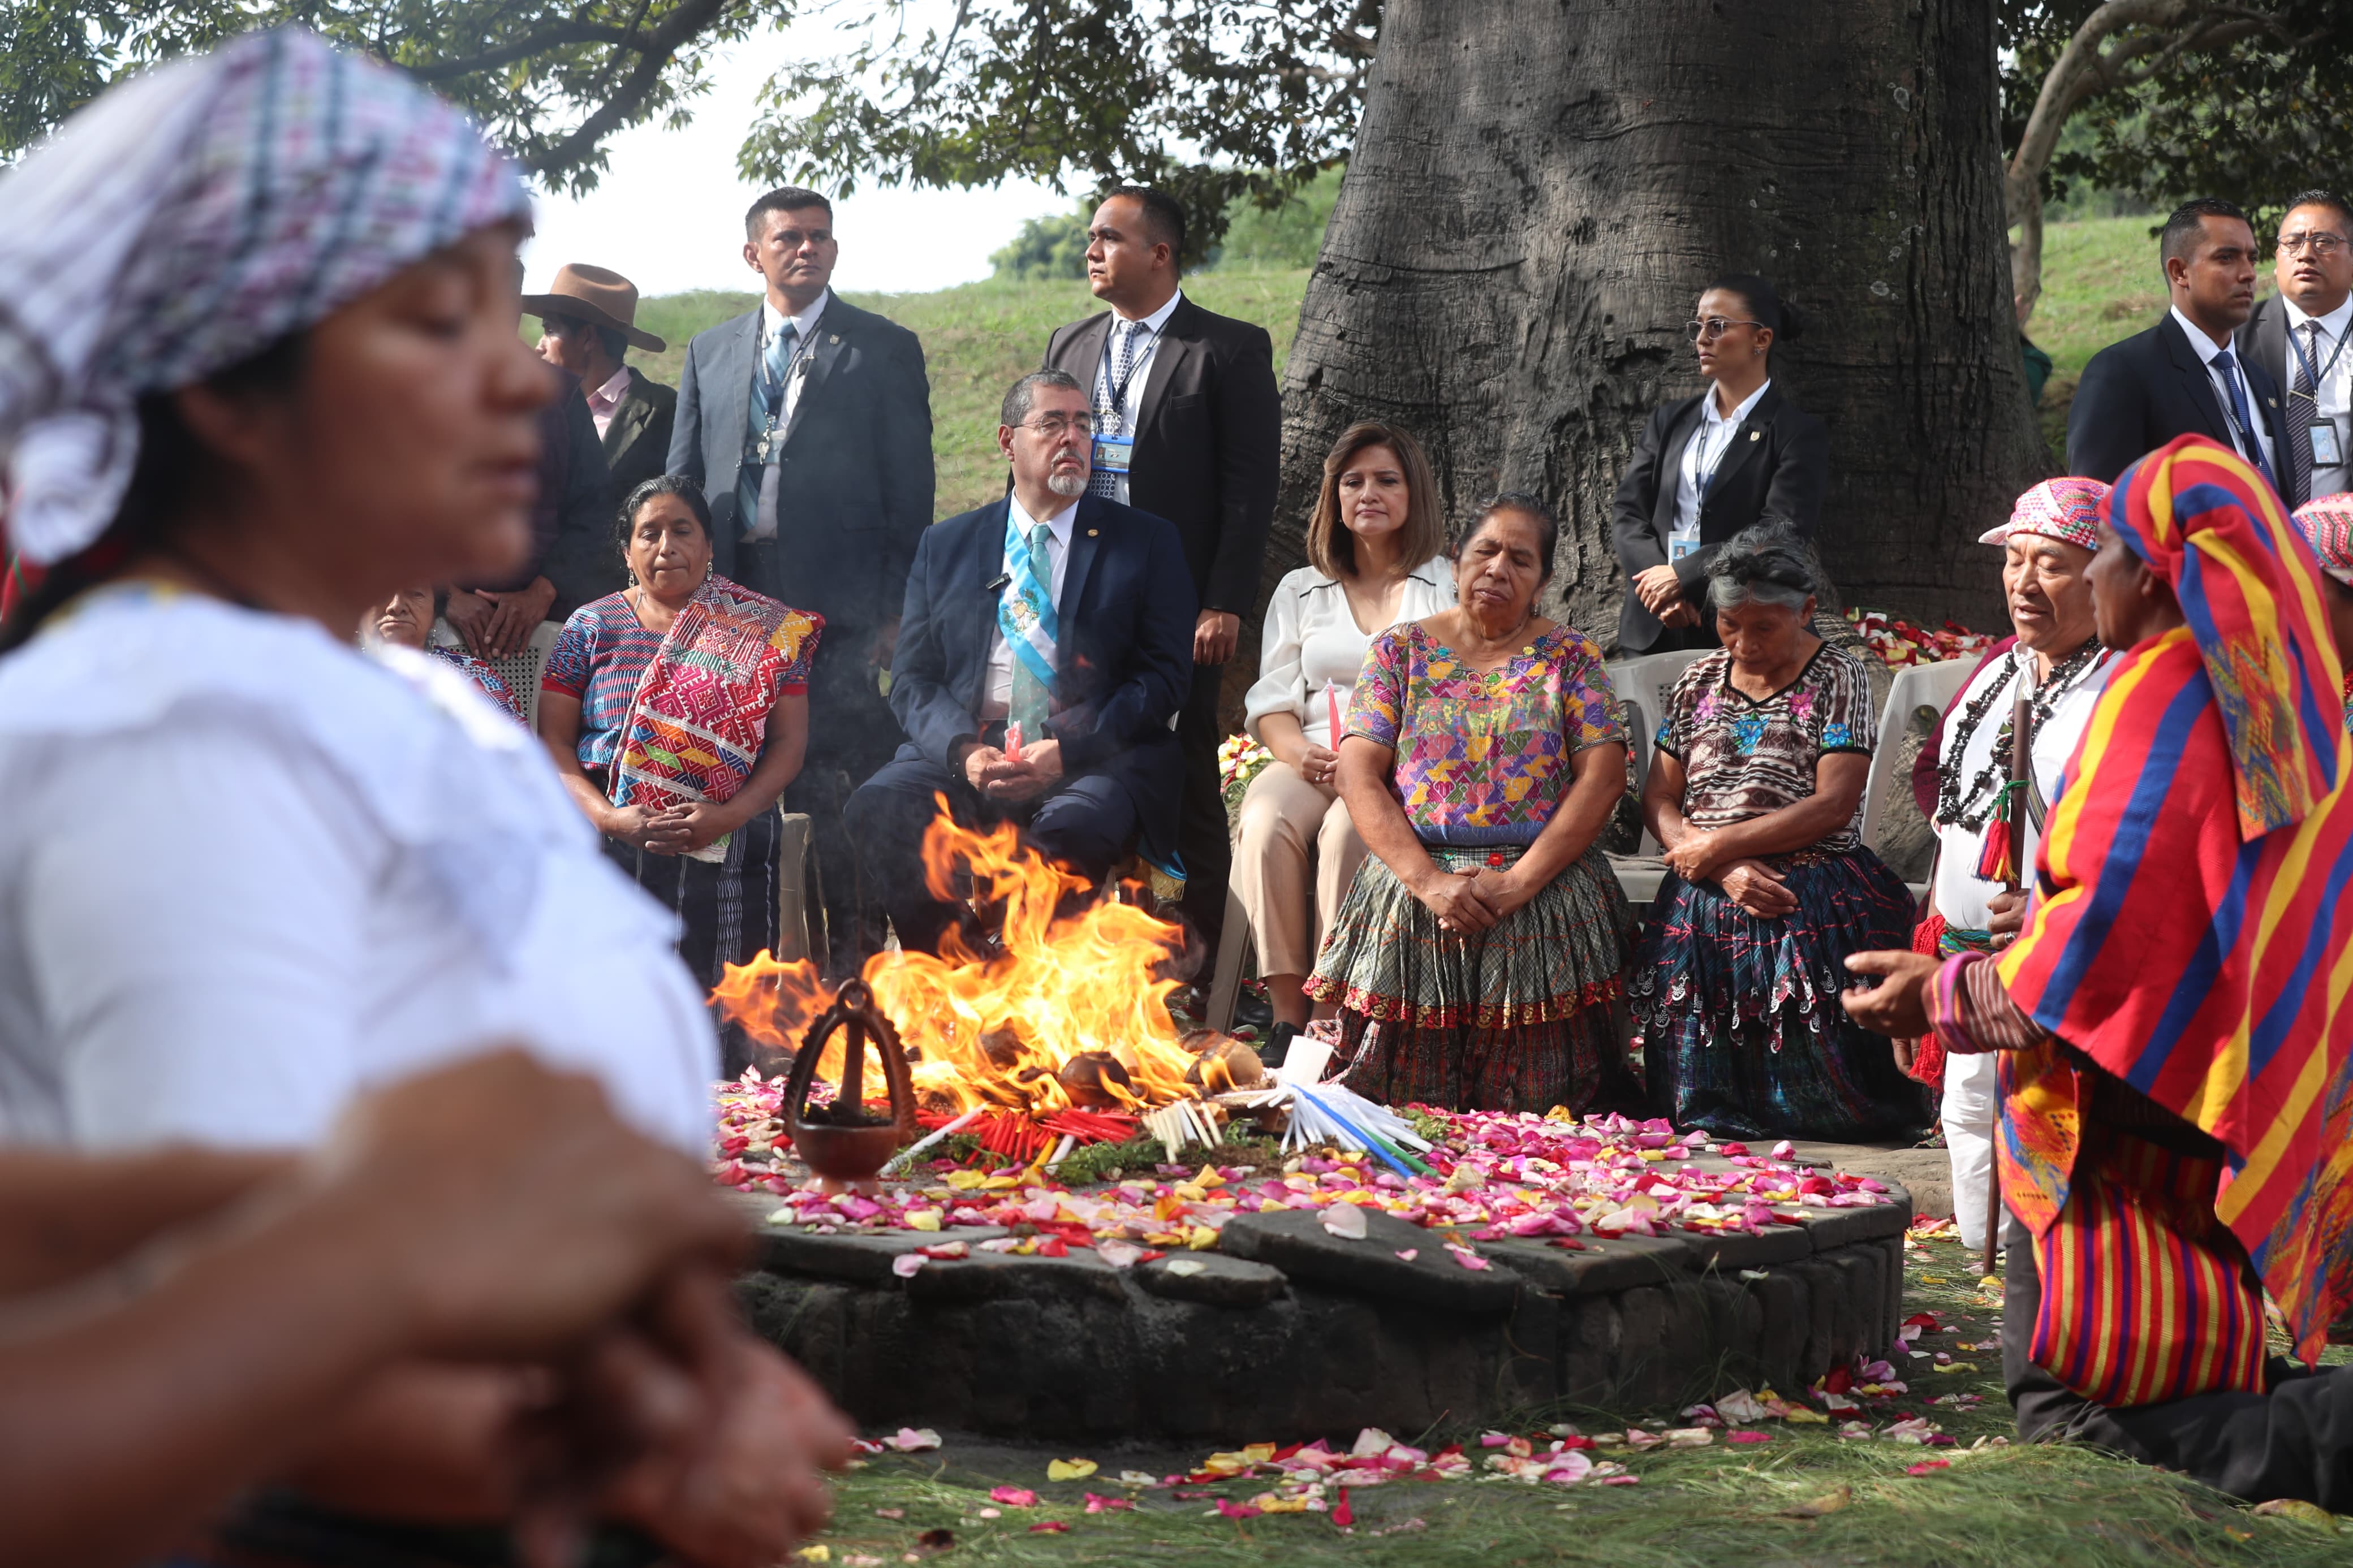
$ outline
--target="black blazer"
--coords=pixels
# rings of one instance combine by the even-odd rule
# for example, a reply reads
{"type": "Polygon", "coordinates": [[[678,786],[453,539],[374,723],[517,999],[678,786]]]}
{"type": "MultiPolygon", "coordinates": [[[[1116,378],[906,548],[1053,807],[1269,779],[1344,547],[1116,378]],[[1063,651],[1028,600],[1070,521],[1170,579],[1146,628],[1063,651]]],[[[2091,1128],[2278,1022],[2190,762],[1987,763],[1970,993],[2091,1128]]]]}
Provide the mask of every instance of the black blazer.
{"type": "Polygon", "coordinates": [[[679,395],[672,388],[649,379],[634,365],[626,367],[630,382],[604,433],[602,445],[617,507],[643,481],[667,473],[679,395]]]}
{"type": "MultiPolygon", "coordinates": [[[[2200,434],[2235,449],[2230,422],[2209,374],[2182,328],[2169,311],[2153,328],[2112,344],[2092,357],[2079,383],[2068,418],[2067,472],[2113,484],[2125,468],[2147,454],[2186,434],[2200,434]]],[[[2253,414],[2276,452],[2279,413],[2278,384],[2259,362],[2242,361],[2253,414]]]]}
{"type": "MultiPolygon", "coordinates": [[[[1248,616],[1257,605],[1263,557],[1280,478],[1281,401],[1272,368],[1271,336],[1261,327],[1205,310],[1187,298],[1177,305],[1164,326],[1144,390],[1130,472],[1129,504],[1168,520],[1175,527],[1200,606],[1248,616]]],[[[1043,366],[1071,373],[1092,395],[1113,315],[1106,311],[1056,330],[1050,339],[1043,366]]]]}
{"type": "Polygon", "coordinates": [[[819,320],[809,373],[784,436],[776,581],[748,581],[736,562],[744,521],[736,516],[736,478],[744,454],[747,415],[761,313],[757,309],[697,334],[688,346],[666,468],[701,484],[713,518],[714,571],[827,619],[825,659],[865,666],[878,629],[896,612],[917,542],[933,519],[934,479],[923,350],[913,331],[833,296],[819,320]]]}
{"type": "MultiPolygon", "coordinates": [[[[1717,549],[1743,529],[1768,518],[1785,521],[1810,539],[1817,527],[1828,480],[1828,435],[1824,422],[1798,407],[1776,384],[1769,385],[1736,433],[1703,502],[1699,518],[1701,546],[1675,565],[1688,602],[1703,611],[1703,630],[1712,624],[1705,618],[1704,574],[1717,549]]],[[[1702,422],[1702,404],[1714,389],[1652,411],[1613,500],[1613,532],[1619,563],[1627,578],[1668,562],[1668,542],[1674,522],[1681,463],[1702,422]]],[[[1621,610],[1619,642],[1625,654],[1641,654],[1658,645],[1667,631],[1629,588],[1621,610]]]]}
{"type": "MultiPolygon", "coordinates": [[[[1182,784],[1181,754],[1170,722],[1190,689],[1196,605],[1174,528],[1162,519],[1089,495],[1079,500],[1059,606],[1059,710],[1044,727],[1060,744],[1067,776],[1101,773],[1122,782],[1135,804],[1146,848],[1164,860],[1173,848],[1182,784]]],[[[908,576],[889,704],[910,739],[899,755],[926,759],[953,773],[955,744],[977,737],[991,632],[1001,596],[1008,501],[1002,500],[939,522],[923,533],[908,576]]]]}

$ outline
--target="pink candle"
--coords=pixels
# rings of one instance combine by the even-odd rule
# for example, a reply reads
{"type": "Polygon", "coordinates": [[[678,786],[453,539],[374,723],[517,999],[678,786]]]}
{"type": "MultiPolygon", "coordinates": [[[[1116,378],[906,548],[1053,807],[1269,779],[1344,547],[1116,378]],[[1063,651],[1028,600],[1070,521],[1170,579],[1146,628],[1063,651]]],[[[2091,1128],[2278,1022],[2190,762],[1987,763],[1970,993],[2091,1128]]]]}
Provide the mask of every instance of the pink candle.
{"type": "Polygon", "coordinates": [[[1008,761],[1017,763],[1021,760],[1022,743],[1022,728],[1018,720],[1008,723],[1006,733],[1004,753],[1008,761]]]}
{"type": "Polygon", "coordinates": [[[1344,731],[1336,684],[1327,684],[1326,693],[1329,720],[1329,747],[1335,751],[1344,731]]]}

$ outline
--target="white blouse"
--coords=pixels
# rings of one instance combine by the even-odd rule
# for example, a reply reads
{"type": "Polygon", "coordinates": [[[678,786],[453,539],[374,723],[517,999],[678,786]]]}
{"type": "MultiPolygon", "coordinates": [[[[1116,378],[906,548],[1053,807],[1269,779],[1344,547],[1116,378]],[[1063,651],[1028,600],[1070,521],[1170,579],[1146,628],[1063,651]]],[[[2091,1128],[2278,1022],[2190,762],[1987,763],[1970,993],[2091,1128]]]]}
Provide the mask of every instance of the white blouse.
{"type": "MultiPolygon", "coordinates": [[[[1271,596],[1262,632],[1261,676],[1246,694],[1245,730],[1260,740],[1260,719],[1271,712],[1289,712],[1299,720],[1309,742],[1328,749],[1332,743],[1325,689],[1335,689],[1344,715],[1373,635],[1357,627],[1343,584],[1311,565],[1286,574],[1271,596]]],[[[1441,554],[1417,567],[1407,576],[1394,625],[1418,621],[1452,606],[1457,601],[1451,563],[1441,554]]]]}
{"type": "Polygon", "coordinates": [[[606,858],[539,744],[446,662],[396,647],[371,659],[305,620],[246,611],[199,596],[131,586],[101,592],[0,666],[0,1139],[101,1149],[140,1147],[177,1139],[237,1147],[314,1142],[356,1091],[504,1040],[601,1080],[617,1112],[643,1131],[701,1158],[709,1150],[717,1044],[701,994],[672,950],[673,921],[606,858]]]}
{"type": "MultiPolygon", "coordinates": [[[[1999,731],[2012,714],[2018,679],[2035,656],[2021,645],[1978,671],[1953,705],[1942,736],[1938,764],[1942,776],[1957,778],[1964,790],[1989,768],[1999,731]],[[1972,704],[1990,698],[1976,728],[1963,734],[1959,721],[1972,704]]],[[[2116,661],[2105,653],[2090,662],[2055,699],[2045,720],[2034,728],[2030,755],[2034,779],[2045,801],[2056,805],[2062,781],[2116,661]]],[[[2002,888],[1975,874],[1984,845],[1984,832],[1948,823],[1938,826],[1939,854],[1935,871],[1933,895],[1936,910],[1955,928],[1983,931],[1990,917],[1989,901],[2002,888]]],[[[2029,884],[2039,838],[2030,815],[2022,818],[2025,841],[2020,853],[2029,884]]]]}

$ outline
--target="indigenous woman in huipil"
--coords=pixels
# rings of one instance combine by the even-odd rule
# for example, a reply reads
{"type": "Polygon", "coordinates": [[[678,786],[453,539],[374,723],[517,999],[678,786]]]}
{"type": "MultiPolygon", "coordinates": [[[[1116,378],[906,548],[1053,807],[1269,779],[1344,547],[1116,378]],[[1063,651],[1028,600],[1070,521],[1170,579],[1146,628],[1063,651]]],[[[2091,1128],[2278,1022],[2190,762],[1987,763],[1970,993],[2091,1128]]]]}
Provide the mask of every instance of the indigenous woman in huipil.
{"type": "Polygon", "coordinates": [[[1359,868],[1303,992],[1340,1006],[1344,1060],[1354,1059],[1352,1087],[1375,1100],[1459,1109],[1586,1110],[1598,1102],[1633,1103],[1609,1005],[1619,994],[1630,910],[1596,841],[1623,788],[1626,742],[1599,648],[1579,632],[1535,615],[1535,599],[1550,574],[1556,525],[1535,498],[1509,494],[1487,502],[1455,552],[1456,606],[1375,636],[1357,678],[1340,748],[1340,792],[1372,857],[1359,868]]]}
{"type": "Polygon", "coordinates": [[[1932,1026],[1949,1053],[2001,1052],[2000,1187],[2010,1213],[2004,1373],[2022,1435],[2076,1436],[2189,1473],[2244,1498],[2297,1497],[2338,1510],[2352,1504],[2353,1379],[2341,1371],[2280,1380],[2265,1360],[2266,1291],[2309,1363],[2353,1288],[2353,1015],[2346,997],[2353,959],[2353,752],[2345,734],[2339,665],[2316,560],[2263,479],[2227,448],[2191,436],[2143,458],[2118,480],[2090,573],[2100,638],[2120,653],[2045,826],[2024,934],[2000,955],[1858,954],[1849,967],[1886,980],[1847,1002],[1859,1020],[1894,1035],[1932,1026]]]}

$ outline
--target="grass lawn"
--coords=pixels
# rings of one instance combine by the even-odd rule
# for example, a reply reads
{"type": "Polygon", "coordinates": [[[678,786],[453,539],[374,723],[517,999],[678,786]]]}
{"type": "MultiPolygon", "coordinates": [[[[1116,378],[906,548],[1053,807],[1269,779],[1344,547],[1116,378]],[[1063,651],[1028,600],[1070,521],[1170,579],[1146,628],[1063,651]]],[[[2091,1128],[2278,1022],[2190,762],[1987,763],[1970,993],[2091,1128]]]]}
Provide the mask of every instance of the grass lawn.
{"type": "MultiPolygon", "coordinates": [[[[1831,1427],[1757,1422],[1769,1442],[1692,1448],[1597,1449],[1640,1477],[1635,1486],[1529,1484],[1504,1480],[1406,1483],[1351,1490],[1354,1528],[1344,1533],[1324,1512],[1224,1518],[1200,1491],[1242,1503],[1269,1489],[1265,1479],[1197,1489],[1127,1488],[1110,1479],[1133,1467],[1161,1474],[1199,1463],[1211,1448],[1132,1455],[1091,1450],[1101,1470],[1087,1481],[1049,1482],[1048,1461],[1072,1454],[949,1438],[940,1451],[872,1459],[839,1484],[834,1526],[817,1542],[831,1563],[894,1563],[927,1555],[924,1531],[951,1531],[954,1561],[978,1564],[1350,1563],[1419,1568],[1584,1563],[1630,1568],[1729,1563],[1943,1565],[2255,1564],[2316,1568],[2353,1561],[2353,1541],[2337,1522],[2262,1515],[2186,1480],[2080,1448],[1994,1445],[2011,1430],[1996,1349],[1963,1350],[1996,1336],[1999,1295],[1980,1294],[1972,1264],[1957,1242],[1930,1240],[1907,1248],[1907,1308],[1935,1312],[1944,1330],[1917,1342],[1977,1370],[1938,1374],[1912,1361],[1909,1394],[1863,1401],[1874,1426],[1925,1415],[1956,1441],[1947,1448],[1831,1435],[1831,1427]],[[990,1489],[1007,1485],[1036,1491],[1036,1507],[992,1505],[990,1489]],[[1136,1503],[1133,1510],[1084,1512],[1088,1491],[1136,1503]],[[1981,1395],[1969,1408],[1926,1405],[1929,1396],[1981,1395]],[[1908,1468],[1936,1458],[1950,1465],[1914,1477],[1908,1468]],[[1032,1530],[1049,1521],[1067,1525],[1067,1534],[1032,1530]],[[1808,1504],[1820,1517],[1791,1517],[1808,1504]]],[[[1608,1413],[1579,1409],[1528,1412],[1523,1434],[1566,1418],[1589,1436],[1637,1425],[1650,1432],[1688,1425],[1673,1411],[1608,1413]]],[[[1396,1435],[1426,1447],[1461,1440],[1479,1462],[1478,1432],[1396,1435]]],[[[1231,1433],[1218,1447],[1313,1436],[1312,1433],[1231,1433]]]]}
{"type": "MultiPolygon", "coordinates": [[[[913,330],[923,341],[931,384],[937,485],[936,515],[944,518],[982,504],[1002,493],[1004,468],[994,444],[997,407],[1007,386],[1021,373],[1039,365],[1052,330],[1101,310],[1082,281],[1024,281],[991,279],[926,294],[874,295],[845,290],[844,298],[913,330]]],[[[1303,270],[1261,271],[1219,269],[1186,279],[1187,294],[1211,310],[1260,323],[1272,334],[1278,374],[1293,336],[1308,274],[1303,270]]],[[[667,353],[633,356],[648,375],[675,386],[681,374],[685,343],[695,332],[754,307],[757,296],[707,291],[652,298],[640,303],[638,324],[670,342],[667,353]]]]}

